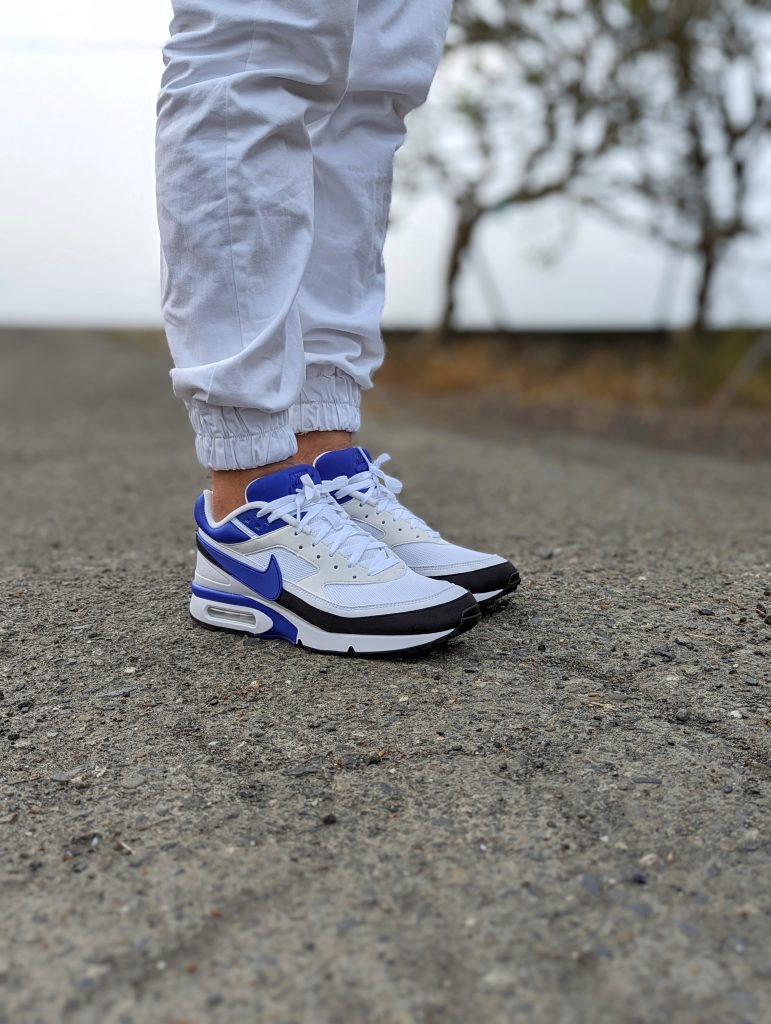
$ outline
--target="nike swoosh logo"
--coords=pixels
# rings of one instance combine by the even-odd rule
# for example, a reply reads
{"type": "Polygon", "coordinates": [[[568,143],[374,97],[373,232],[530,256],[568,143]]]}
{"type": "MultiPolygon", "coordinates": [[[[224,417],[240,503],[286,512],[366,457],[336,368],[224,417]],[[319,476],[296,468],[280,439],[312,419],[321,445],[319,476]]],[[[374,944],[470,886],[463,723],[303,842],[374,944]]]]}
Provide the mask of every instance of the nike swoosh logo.
{"type": "Polygon", "coordinates": [[[261,571],[241,561],[228,556],[218,549],[211,547],[199,531],[197,538],[206,555],[223,570],[259,595],[271,601],[277,600],[282,591],[283,583],[282,574],[275,555],[271,555],[269,563],[266,569],[261,571]]]}

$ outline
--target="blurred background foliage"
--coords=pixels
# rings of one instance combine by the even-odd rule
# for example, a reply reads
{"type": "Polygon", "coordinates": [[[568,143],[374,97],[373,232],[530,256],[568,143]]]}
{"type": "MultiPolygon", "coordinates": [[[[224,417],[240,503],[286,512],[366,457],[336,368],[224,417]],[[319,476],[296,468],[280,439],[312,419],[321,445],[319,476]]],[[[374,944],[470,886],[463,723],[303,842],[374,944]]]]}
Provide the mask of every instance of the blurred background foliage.
{"type": "MultiPolygon", "coordinates": [[[[445,58],[429,104],[412,117],[410,144],[398,164],[401,189],[414,199],[437,190],[452,199],[455,225],[446,258],[444,302],[440,322],[391,362],[390,377],[429,388],[453,388],[487,380],[523,398],[568,396],[659,405],[708,402],[717,413],[739,399],[760,409],[771,405],[771,338],[762,330],[711,331],[709,318],[717,279],[734,246],[771,230],[768,183],[771,172],[771,6],[751,0],[456,0],[445,58]],[[487,257],[475,243],[482,223],[516,207],[534,206],[557,196],[600,215],[612,224],[662,243],[674,255],[696,260],[689,329],[676,332],[613,332],[614,346],[607,337],[547,333],[504,350],[487,335],[458,341],[455,329],[459,286],[471,268],[493,311],[504,306],[487,257]],[[452,362],[440,355],[452,343],[452,362]]],[[[558,260],[567,235],[549,256],[558,260]]]]}
{"type": "Polygon", "coordinates": [[[655,238],[674,251],[697,257],[699,268],[692,305],[693,330],[707,328],[715,280],[728,253],[739,239],[770,229],[761,209],[769,171],[771,116],[771,7],[751,0],[456,0],[446,56],[430,103],[412,121],[412,144],[399,172],[414,196],[436,188],[452,199],[456,212],[454,237],[448,254],[444,311],[436,332],[439,341],[452,329],[458,281],[480,222],[514,206],[537,203],[559,194],[596,211],[618,225],[655,238]]]}

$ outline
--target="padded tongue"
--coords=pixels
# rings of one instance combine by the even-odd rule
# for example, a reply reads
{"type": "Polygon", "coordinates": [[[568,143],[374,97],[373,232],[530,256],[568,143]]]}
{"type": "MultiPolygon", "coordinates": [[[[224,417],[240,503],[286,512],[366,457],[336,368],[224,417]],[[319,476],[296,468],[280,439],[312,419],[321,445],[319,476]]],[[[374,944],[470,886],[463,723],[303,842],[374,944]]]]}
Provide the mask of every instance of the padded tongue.
{"type": "Polygon", "coordinates": [[[340,476],[351,477],[367,470],[371,456],[367,449],[359,447],[352,447],[347,449],[327,452],[317,457],[314,463],[323,480],[330,480],[340,476]]]}
{"type": "Polygon", "coordinates": [[[301,477],[307,474],[316,483],[321,483],[321,478],[317,470],[313,466],[298,464],[254,480],[246,487],[245,498],[247,503],[256,502],[269,502],[296,492],[302,487],[301,477]]]}

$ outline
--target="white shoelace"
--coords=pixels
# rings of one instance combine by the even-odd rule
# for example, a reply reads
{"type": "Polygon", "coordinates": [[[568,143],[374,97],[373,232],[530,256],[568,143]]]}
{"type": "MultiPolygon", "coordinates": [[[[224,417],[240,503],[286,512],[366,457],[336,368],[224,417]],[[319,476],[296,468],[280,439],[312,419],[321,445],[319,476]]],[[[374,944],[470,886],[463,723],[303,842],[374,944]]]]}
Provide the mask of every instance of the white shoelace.
{"type": "Polygon", "coordinates": [[[432,538],[439,538],[440,534],[426,524],[424,520],[402,505],[396,497],[402,490],[402,483],[396,478],[387,475],[381,468],[392,457],[384,452],[373,461],[369,461],[367,470],[346,479],[344,486],[334,486],[332,491],[339,497],[356,496],[361,502],[373,505],[377,513],[390,512],[395,520],[404,520],[414,529],[424,531],[432,538]]]}
{"type": "Polygon", "coordinates": [[[331,555],[338,553],[345,557],[349,568],[360,565],[366,568],[368,577],[398,564],[399,560],[389,549],[356,524],[330,495],[348,480],[343,477],[317,484],[307,473],[301,477],[302,488],[295,493],[267,502],[253,504],[259,516],[266,516],[269,523],[281,518],[298,532],[310,535],[314,541],[326,545],[331,555]]]}

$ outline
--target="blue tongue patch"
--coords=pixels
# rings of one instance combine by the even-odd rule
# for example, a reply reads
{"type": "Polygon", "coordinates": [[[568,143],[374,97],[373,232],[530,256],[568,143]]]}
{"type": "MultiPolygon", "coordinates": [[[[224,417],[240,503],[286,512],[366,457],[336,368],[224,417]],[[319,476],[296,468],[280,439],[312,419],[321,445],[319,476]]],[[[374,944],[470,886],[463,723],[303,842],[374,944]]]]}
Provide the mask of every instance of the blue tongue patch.
{"type": "Polygon", "coordinates": [[[347,449],[327,452],[318,457],[314,463],[323,480],[330,480],[340,476],[351,477],[367,470],[371,456],[367,449],[359,447],[352,447],[347,449]]]}
{"type": "Polygon", "coordinates": [[[321,478],[318,471],[312,466],[299,464],[256,479],[247,486],[245,494],[246,502],[269,502],[296,492],[302,487],[301,477],[307,474],[316,483],[321,483],[321,478]]]}

